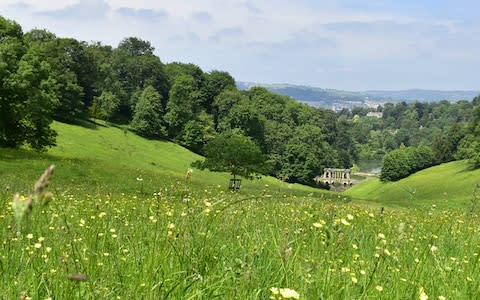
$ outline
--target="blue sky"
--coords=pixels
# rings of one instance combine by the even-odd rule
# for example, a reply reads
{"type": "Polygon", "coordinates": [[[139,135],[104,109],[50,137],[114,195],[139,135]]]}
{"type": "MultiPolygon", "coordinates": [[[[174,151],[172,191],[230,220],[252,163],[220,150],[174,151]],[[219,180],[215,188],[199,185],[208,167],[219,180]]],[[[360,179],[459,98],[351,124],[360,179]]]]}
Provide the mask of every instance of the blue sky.
{"type": "Polygon", "coordinates": [[[277,0],[177,0],[173,1],[149,0],[26,0],[22,1],[0,0],[0,14],[21,24],[25,31],[35,28],[45,28],[63,37],[73,37],[80,40],[97,41],[116,46],[123,37],[136,36],[151,42],[163,62],[181,61],[194,63],[206,70],[218,69],[230,72],[237,80],[267,83],[288,83],[349,90],[388,89],[386,90],[416,88],[450,90],[456,89],[479,90],[480,50],[480,1],[472,0],[365,0],[299,0],[295,1],[277,0]]]}

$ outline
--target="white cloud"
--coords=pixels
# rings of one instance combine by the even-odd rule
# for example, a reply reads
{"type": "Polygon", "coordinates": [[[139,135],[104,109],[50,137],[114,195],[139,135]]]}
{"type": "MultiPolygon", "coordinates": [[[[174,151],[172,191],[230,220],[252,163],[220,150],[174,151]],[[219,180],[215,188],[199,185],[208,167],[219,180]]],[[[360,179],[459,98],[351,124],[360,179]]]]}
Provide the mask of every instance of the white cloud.
{"type": "Polygon", "coordinates": [[[202,22],[208,22],[212,20],[212,16],[209,12],[203,11],[200,11],[192,13],[192,17],[195,21],[202,22]]]}
{"type": "MultiPolygon", "coordinates": [[[[437,72],[441,66],[456,72],[480,68],[480,60],[476,51],[480,48],[480,25],[453,18],[422,18],[401,12],[344,8],[353,1],[325,0],[320,2],[304,0],[295,1],[279,0],[202,0],[155,1],[151,0],[24,0],[20,2],[9,0],[0,0],[0,9],[6,17],[16,20],[27,30],[35,27],[46,28],[60,36],[68,36],[87,41],[96,40],[116,46],[121,39],[130,36],[136,36],[150,41],[163,61],[182,61],[195,63],[206,69],[223,69],[232,73],[237,79],[249,81],[309,83],[325,87],[356,88],[364,84],[366,88],[383,88],[374,83],[384,84],[388,80],[399,88],[420,81],[425,82],[425,88],[448,83],[447,78],[429,80],[427,75],[430,70],[437,72]]],[[[472,83],[473,71],[463,79],[455,77],[456,87],[472,83]]],[[[372,0],[371,5],[380,7],[382,3],[372,0]]]]}
{"type": "Polygon", "coordinates": [[[77,19],[82,21],[89,20],[93,20],[97,21],[105,18],[107,14],[110,10],[108,3],[102,0],[81,0],[78,2],[67,6],[63,8],[58,9],[54,9],[42,10],[35,13],[36,15],[48,17],[58,19],[77,19]]]}
{"type": "Polygon", "coordinates": [[[123,17],[140,19],[145,21],[146,22],[155,22],[163,20],[168,17],[169,13],[164,10],[144,9],[137,9],[125,7],[121,7],[121,8],[115,10],[115,14],[116,13],[123,17]]]}

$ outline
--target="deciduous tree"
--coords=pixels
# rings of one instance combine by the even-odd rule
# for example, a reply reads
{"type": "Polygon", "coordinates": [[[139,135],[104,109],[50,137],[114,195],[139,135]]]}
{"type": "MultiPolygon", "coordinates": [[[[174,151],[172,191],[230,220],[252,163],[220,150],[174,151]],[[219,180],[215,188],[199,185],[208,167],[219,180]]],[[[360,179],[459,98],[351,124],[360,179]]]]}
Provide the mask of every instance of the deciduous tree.
{"type": "Polygon", "coordinates": [[[163,120],[162,97],[160,93],[155,90],[152,86],[147,86],[141,94],[135,107],[133,119],[131,123],[132,128],[140,135],[148,137],[164,137],[168,134],[163,120]]]}
{"type": "Polygon", "coordinates": [[[256,174],[263,174],[266,170],[265,159],[259,147],[248,137],[234,131],[229,131],[221,134],[211,141],[205,147],[205,160],[193,163],[193,166],[203,169],[208,169],[212,171],[230,172],[234,179],[238,176],[246,178],[251,178],[256,174]]]}
{"type": "Polygon", "coordinates": [[[46,147],[54,145],[56,133],[50,127],[53,111],[58,102],[54,89],[55,82],[51,75],[50,65],[43,60],[36,47],[27,47],[23,41],[23,34],[20,26],[16,23],[0,17],[0,146],[9,147],[18,147],[25,143],[29,144],[33,149],[42,150],[46,147]]]}

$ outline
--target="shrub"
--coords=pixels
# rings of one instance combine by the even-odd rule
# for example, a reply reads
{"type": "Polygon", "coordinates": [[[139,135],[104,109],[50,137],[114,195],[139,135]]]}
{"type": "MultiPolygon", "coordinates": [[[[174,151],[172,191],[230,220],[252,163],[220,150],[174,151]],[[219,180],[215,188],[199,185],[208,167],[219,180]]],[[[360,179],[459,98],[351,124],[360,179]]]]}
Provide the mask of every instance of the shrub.
{"type": "Polygon", "coordinates": [[[420,146],[418,147],[404,147],[397,149],[391,151],[384,156],[382,166],[380,177],[380,181],[395,181],[406,177],[418,171],[434,165],[434,157],[432,149],[426,146],[420,146]]]}

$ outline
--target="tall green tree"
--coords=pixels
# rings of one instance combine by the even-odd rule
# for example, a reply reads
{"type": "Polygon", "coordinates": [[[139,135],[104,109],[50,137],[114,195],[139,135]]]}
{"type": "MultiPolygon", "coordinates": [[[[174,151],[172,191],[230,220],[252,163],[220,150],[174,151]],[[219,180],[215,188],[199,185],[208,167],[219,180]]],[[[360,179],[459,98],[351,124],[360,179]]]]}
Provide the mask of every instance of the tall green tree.
{"type": "Polygon", "coordinates": [[[480,168],[480,96],[478,96],[471,102],[476,105],[476,106],[473,112],[473,116],[472,120],[468,125],[466,129],[467,133],[463,139],[459,143],[458,149],[457,153],[455,157],[459,159],[469,159],[472,164],[475,168],[480,168]]]}
{"type": "Polygon", "coordinates": [[[129,37],[122,40],[116,49],[112,52],[112,66],[121,87],[121,91],[118,95],[121,102],[120,107],[120,111],[126,118],[130,117],[135,106],[139,96],[143,89],[150,85],[156,89],[161,95],[164,102],[168,97],[169,86],[168,79],[165,73],[163,64],[159,58],[153,54],[154,48],[149,42],[135,37],[129,37]]]}
{"type": "Polygon", "coordinates": [[[100,96],[94,98],[93,102],[90,108],[90,115],[95,118],[105,120],[107,121],[111,119],[114,114],[118,109],[120,101],[116,95],[112,93],[104,90],[100,96]]]}
{"type": "Polygon", "coordinates": [[[214,70],[210,72],[203,75],[205,79],[202,88],[202,93],[204,96],[204,101],[202,104],[208,112],[212,112],[212,105],[216,97],[221,94],[224,90],[236,88],[234,78],[227,72],[214,70]]]}
{"type": "Polygon", "coordinates": [[[282,158],[281,169],[277,175],[284,177],[288,177],[288,181],[293,182],[298,182],[304,184],[315,185],[314,178],[323,173],[323,168],[339,165],[336,151],[327,143],[320,128],[312,125],[303,125],[295,128],[293,136],[286,144],[286,150],[281,154],[282,158]]]}
{"type": "Polygon", "coordinates": [[[54,91],[54,82],[49,64],[43,60],[37,48],[24,45],[22,28],[16,23],[0,16],[0,146],[7,147],[17,147],[27,143],[35,150],[42,150],[46,147],[54,145],[56,133],[49,127],[52,120],[52,113],[58,101],[54,91]]]}
{"type": "Polygon", "coordinates": [[[258,113],[255,107],[247,101],[243,101],[236,104],[220,122],[219,127],[221,131],[225,131],[235,129],[240,129],[245,135],[251,137],[263,150],[265,147],[265,119],[262,115],[258,113]]]}
{"type": "Polygon", "coordinates": [[[203,111],[196,116],[196,119],[188,121],[184,127],[182,131],[178,140],[182,145],[197,153],[203,154],[203,149],[204,145],[215,138],[217,134],[215,130],[213,121],[212,116],[203,111]]]}
{"type": "Polygon", "coordinates": [[[222,120],[226,118],[233,107],[242,102],[248,101],[249,97],[245,94],[235,89],[226,89],[216,96],[213,104],[213,116],[216,128],[220,131],[220,124],[222,120]]]}
{"type": "Polygon", "coordinates": [[[170,91],[167,106],[167,112],[165,115],[165,119],[169,126],[169,136],[178,139],[188,121],[193,119],[198,108],[195,104],[195,82],[191,76],[182,75],[177,78],[170,91]]]}
{"type": "Polygon", "coordinates": [[[133,119],[130,126],[140,135],[148,137],[165,137],[167,133],[166,127],[163,118],[162,97],[160,93],[156,91],[154,87],[148,85],[142,92],[136,105],[134,111],[133,119]]]}
{"type": "Polygon", "coordinates": [[[207,102],[205,87],[207,74],[203,72],[201,68],[196,65],[189,63],[189,64],[174,62],[169,64],[165,65],[165,71],[168,77],[169,83],[171,87],[178,81],[184,80],[181,78],[190,77],[191,79],[190,84],[192,89],[190,93],[189,92],[189,97],[192,102],[194,107],[198,108],[200,110],[210,111],[207,102]]]}
{"type": "MultiPolygon", "coordinates": [[[[113,50],[111,46],[101,44],[97,42],[89,45],[86,49],[88,55],[94,62],[91,68],[95,69],[96,79],[93,86],[94,96],[93,101],[89,108],[91,114],[94,102],[98,97],[104,98],[103,94],[107,95],[107,98],[114,99],[117,104],[112,115],[107,117],[108,119],[116,122],[123,123],[130,121],[130,114],[122,115],[121,109],[122,105],[122,99],[126,99],[129,98],[122,85],[114,68],[113,59],[113,50]]],[[[97,100],[95,104],[99,104],[97,100]]],[[[128,106],[128,111],[131,109],[128,106]]]]}
{"type": "Polygon", "coordinates": [[[442,133],[435,136],[432,143],[432,147],[436,163],[440,163],[452,161],[456,158],[454,157],[460,142],[465,135],[465,131],[459,123],[455,123],[448,131],[447,133],[442,133]]]}
{"type": "Polygon", "coordinates": [[[88,68],[93,64],[92,60],[86,55],[85,48],[85,44],[74,39],[70,38],[59,38],[45,30],[34,29],[26,34],[26,38],[29,47],[36,47],[38,53],[51,67],[51,72],[55,79],[55,91],[59,100],[59,104],[55,110],[55,118],[62,120],[71,120],[83,116],[87,109],[87,105],[93,101],[93,85],[96,78],[88,68]]]}
{"type": "Polygon", "coordinates": [[[193,166],[203,169],[208,169],[212,171],[230,172],[234,179],[238,176],[250,179],[256,174],[262,174],[266,172],[265,158],[260,149],[251,139],[235,131],[223,132],[213,140],[208,143],[205,147],[205,160],[193,163],[193,166]]]}
{"type": "Polygon", "coordinates": [[[391,151],[383,157],[382,167],[380,177],[380,181],[395,181],[408,176],[418,171],[431,166],[435,163],[432,149],[426,146],[414,147],[405,147],[404,146],[391,151]]]}
{"type": "Polygon", "coordinates": [[[352,137],[353,129],[353,124],[344,117],[340,117],[337,121],[336,128],[335,147],[338,152],[338,156],[340,167],[345,168],[351,168],[354,162],[358,160],[358,151],[352,137]]]}
{"type": "Polygon", "coordinates": [[[184,76],[191,76],[194,82],[195,88],[199,90],[204,86],[206,78],[204,73],[201,68],[194,64],[189,63],[171,62],[173,63],[166,64],[164,68],[169,81],[171,87],[179,77],[184,76]]]}

